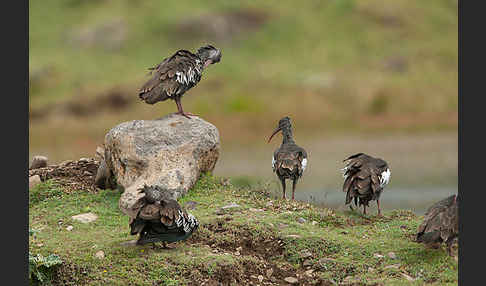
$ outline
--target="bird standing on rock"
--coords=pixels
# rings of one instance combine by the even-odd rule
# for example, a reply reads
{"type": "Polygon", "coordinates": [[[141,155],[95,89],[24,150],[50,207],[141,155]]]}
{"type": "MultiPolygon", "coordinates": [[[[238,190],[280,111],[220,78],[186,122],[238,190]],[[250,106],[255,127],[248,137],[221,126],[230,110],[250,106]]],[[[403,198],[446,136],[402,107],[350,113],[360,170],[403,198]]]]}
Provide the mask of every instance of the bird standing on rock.
{"type": "Polygon", "coordinates": [[[185,92],[195,86],[201,79],[203,70],[210,64],[218,63],[221,59],[221,51],[209,44],[198,49],[196,53],[194,54],[186,50],[179,50],[170,57],[165,59],[155,67],[149,69],[151,72],[152,78],[143,85],[139,92],[139,97],[147,103],[152,104],[169,99],[175,100],[178,110],[177,114],[190,118],[191,113],[184,112],[181,103],[181,98],[185,92]]]}
{"type": "Polygon", "coordinates": [[[378,209],[378,215],[381,215],[379,199],[384,188],[389,182],[391,174],[388,164],[384,160],[367,155],[363,153],[358,153],[347,158],[343,161],[347,165],[342,169],[345,180],[343,186],[343,191],[347,192],[345,204],[349,204],[354,199],[355,206],[359,206],[363,205],[363,213],[366,214],[366,207],[369,206],[369,201],[376,200],[378,209]]]}
{"type": "Polygon", "coordinates": [[[144,186],[141,191],[145,194],[144,200],[145,206],[140,210],[135,219],[130,220],[131,235],[140,234],[137,244],[142,245],[148,243],[163,242],[165,248],[167,242],[174,242],[187,239],[198,228],[199,224],[198,220],[191,214],[187,213],[175,200],[165,198],[164,192],[160,187],[154,186],[144,186]]]}
{"type": "Polygon", "coordinates": [[[286,199],[286,187],[285,180],[290,178],[293,182],[292,195],[292,200],[294,200],[294,194],[297,181],[302,175],[307,165],[307,153],[304,149],[297,145],[293,139],[290,118],[288,117],[284,117],[279,122],[278,126],[268,140],[269,143],[273,136],[281,130],[283,137],[281,146],[277,149],[275,151],[272,158],[272,170],[276,173],[282,184],[283,190],[283,199],[286,199]]]}
{"type": "Polygon", "coordinates": [[[425,214],[423,223],[418,227],[418,231],[416,235],[416,242],[423,243],[430,247],[437,247],[440,243],[445,242],[447,246],[447,251],[450,256],[453,256],[452,251],[453,242],[457,240],[459,235],[458,220],[458,211],[459,195],[452,195],[432,205],[425,214]]]}

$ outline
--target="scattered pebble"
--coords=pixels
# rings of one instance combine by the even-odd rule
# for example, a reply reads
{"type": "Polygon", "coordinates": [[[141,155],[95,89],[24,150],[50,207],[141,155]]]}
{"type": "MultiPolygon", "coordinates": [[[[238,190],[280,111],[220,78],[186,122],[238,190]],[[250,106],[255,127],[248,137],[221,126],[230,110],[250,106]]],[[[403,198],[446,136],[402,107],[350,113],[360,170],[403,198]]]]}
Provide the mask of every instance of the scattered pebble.
{"type": "Polygon", "coordinates": [[[35,175],[30,177],[29,178],[29,189],[30,189],[41,183],[41,180],[39,175],[35,175]]]}
{"type": "Polygon", "coordinates": [[[44,156],[40,156],[38,155],[33,157],[32,162],[30,168],[31,169],[35,169],[40,168],[47,167],[47,164],[48,158],[44,156]]]}
{"type": "Polygon", "coordinates": [[[82,162],[88,162],[91,160],[88,158],[81,158],[77,161],[82,162]]]}
{"type": "Polygon", "coordinates": [[[375,258],[383,258],[384,256],[380,254],[376,253],[373,255],[375,258]]]}
{"type": "Polygon", "coordinates": [[[396,254],[393,252],[389,252],[388,255],[391,259],[396,259],[396,254]]]}
{"type": "Polygon", "coordinates": [[[292,284],[294,284],[298,282],[298,279],[294,277],[286,277],[284,280],[289,283],[292,284]]]}
{"type": "Polygon", "coordinates": [[[391,264],[393,265],[388,265],[384,267],[384,269],[388,269],[392,268],[397,269],[402,265],[400,264],[391,264]]]}
{"type": "Polygon", "coordinates": [[[95,221],[98,217],[93,213],[89,212],[90,213],[85,213],[77,215],[70,217],[74,220],[75,220],[79,221],[83,223],[87,223],[95,221]]]}
{"type": "Polygon", "coordinates": [[[301,258],[307,258],[312,256],[312,252],[310,252],[310,251],[306,249],[307,250],[303,250],[301,253],[301,258]]]}
{"type": "Polygon", "coordinates": [[[415,279],[407,274],[405,273],[401,273],[401,275],[409,281],[415,281],[415,279]]]}
{"type": "Polygon", "coordinates": [[[297,222],[301,223],[305,223],[306,221],[304,218],[300,217],[297,219],[297,222]]]}
{"type": "Polygon", "coordinates": [[[299,238],[302,236],[294,234],[289,234],[291,235],[286,235],[287,238],[299,238]]]}
{"type": "Polygon", "coordinates": [[[304,267],[311,266],[312,265],[312,261],[309,259],[308,259],[304,261],[303,264],[304,267]]]}
{"type": "Polygon", "coordinates": [[[374,268],[370,267],[368,267],[368,272],[370,273],[372,273],[376,270],[374,268]]]}
{"type": "Polygon", "coordinates": [[[243,248],[241,246],[237,248],[236,247],[236,251],[242,251],[243,248]]]}
{"type": "Polygon", "coordinates": [[[240,256],[240,252],[238,251],[236,251],[235,254],[236,256],[240,256]]]}
{"type": "Polygon", "coordinates": [[[126,241],[119,244],[122,246],[136,246],[137,240],[129,240],[131,241],[126,241]]]}
{"type": "Polygon", "coordinates": [[[315,271],[312,269],[305,271],[305,275],[310,276],[308,277],[312,277],[312,273],[315,271]]]}
{"type": "Polygon", "coordinates": [[[272,201],[268,201],[270,202],[267,202],[266,206],[268,207],[273,206],[273,202],[272,201]]]}
{"type": "Polygon", "coordinates": [[[231,204],[221,207],[221,209],[225,209],[234,208],[240,207],[241,206],[235,203],[231,203],[231,204]]]}
{"type": "Polygon", "coordinates": [[[96,252],[95,256],[100,259],[103,259],[105,256],[104,252],[101,250],[97,252],[96,252]]]}
{"type": "Polygon", "coordinates": [[[266,271],[266,275],[269,279],[272,275],[273,273],[273,268],[271,268],[266,271]]]}
{"type": "Polygon", "coordinates": [[[258,279],[260,283],[263,281],[264,277],[261,275],[260,276],[259,274],[258,279]]]}
{"type": "Polygon", "coordinates": [[[68,231],[72,231],[73,230],[73,226],[71,225],[70,225],[66,227],[67,232],[68,231]]]}
{"type": "Polygon", "coordinates": [[[319,223],[316,221],[312,221],[311,224],[313,225],[317,225],[319,223]]]}

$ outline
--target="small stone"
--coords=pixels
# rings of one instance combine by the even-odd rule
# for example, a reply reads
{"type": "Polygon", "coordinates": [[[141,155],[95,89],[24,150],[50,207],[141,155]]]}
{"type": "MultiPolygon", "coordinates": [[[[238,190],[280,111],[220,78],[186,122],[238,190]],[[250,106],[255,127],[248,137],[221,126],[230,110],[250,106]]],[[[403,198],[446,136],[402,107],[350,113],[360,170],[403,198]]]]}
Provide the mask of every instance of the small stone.
{"type": "Polygon", "coordinates": [[[88,162],[91,160],[88,158],[81,158],[77,161],[81,162],[85,162],[83,163],[88,162]]]}
{"type": "Polygon", "coordinates": [[[47,164],[48,158],[44,156],[40,156],[38,155],[33,157],[32,162],[30,168],[31,169],[35,169],[40,168],[47,167],[47,164]]]}
{"type": "Polygon", "coordinates": [[[238,251],[236,251],[235,254],[236,256],[240,256],[240,252],[238,251]]]}
{"type": "Polygon", "coordinates": [[[129,240],[131,241],[126,241],[119,244],[122,246],[136,246],[137,244],[137,240],[129,240]]]}
{"type": "Polygon", "coordinates": [[[344,282],[350,282],[354,279],[353,278],[352,276],[348,276],[344,278],[343,281],[344,282]]]}
{"type": "Polygon", "coordinates": [[[271,201],[270,201],[266,203],[267,208],[268,207],[273,206],[273,202],[271,201]]]}
{"type": "Polygon", "coordinates": [[[306,220],[304,218],[300,217],[297,219],[297,222],[301,223],[301,224],[306,222],[306,220]]]}
{"type": "Polygon", "coordinates": [[[393,265],[388,265],[384,267],[384,269],[388,269],[392,268],[397,269],[402,265],[400,264],[391,264],[393,265]]]}
{"type": "Polygon", "coordinates": [[[296,284],[298,281],[298,279],[294,277],[286,277],[284,280],[289,283],[292,284],[296,284]]]}
{"type": "Polygon", "coordinates": [[[311,224],[313,225],[317,225],[319,223],[316,221],[312,221],[311,224]]]}
{"type": "Polygon", "coordinates": [[[415,281],[415,279],[407,274],[405,273],[401,273],[401,275],[409,281],[415,281]]]}
{"type": "Polygon", "coordinates": [[[312,265],[312,261],[309,259],[308,259],[304,261],[303,264],[304,267],[311,266],[312,265]]]}
{"type": "Polygon", "coordinates": [[[73,226],[71,225],[70,225],[66,227],[67,232],[68,231],[72,231],[73,230],[73,226]]]}
{"type": "Polygon", "coordinates": [[[388,255],[391,259],[396,259],[396,254],[393,252],[389,252],[388,255]]]}
{"type": "Polygon", "coordinates": [[[383,258],[384,256],[380,254],[376,253],[373,255],[375,258],[383,258]]]}
{"type": "Polygon", "coordinates": [[[260,283],[263,281],[264,277],[261,275],[260,276],[259,274],[258,279],[260,283]]]}
{"type": "Polygon", "coordinates": [[[84,171],[83,174],[87,176],[91,176],[92,174],[92,173],[88,171],[84,171]]]}
{"type": "Polygon", "coordinates": [[[281,228],[285,228],[289,226],[287,224],[279,223],[279,227],[281,228]]]}
{"type": "Polygon", "coordinates": [[[370,273],[372,273],[376,270],[374,268],[370,267],[368,267],[368,272],[370,273]]]}
{"type": "Polygon", "coordinates": [[[266,273],[267,278],[270,278],[272,276],[273,272],[273,268],[271,268],[267,270],[266,273]]]}
{"type": "Polygon", "coordinates": [[[42,247],[43,245],[43,243],[38,243],[37,245],[38,247],[42,247]]]}
{"type": "Polygon", "coordinates": [[[66,160],[62,162],[61,161],[60,166],[64,166],[69,164],[73,162],[73,160],[66,160]]]}
{"type": "Polygon", "coordinates": [[[93,213],[89,212],[90,213],[85,213],[77,215],[70,217],[74,220],[75,220],[79,221],[83,223],[87,223],[95,221],[98,217],[93,213]]]}
{"type": "Polygon", "coordinates": [[[294,234],[289,234],[291,235],[286,235],[287,238],[299,238],[302,236],[294,234]]]}
{"type": "Polygon", "coordinates": [[[242,251],[243,248],[240,246],[241,247],[236,248],[237,251],[242,251]]]}
{"type": "Polygon", "coordinates": [[[231,203],[231,204],[221,207],[221,209],[224,209],[237,208],[241,206],[235,203],[231,203]]]}
{"type": "Polygon", "coordinates": [[[305,271],[305,275],[310,276],[308,277],[312,277],[312,273],[315,271],[312,269],[305,271]]]}
{"type": "Polygon", "coordinates": [[[97,252],[96,252],[95,256],[99,259],[103,259],[105,256],[104,252],[101,250],[97,252]]]}
{"type": "Polygon", "coordinates": [[[29,189],[30,189],[41,183],[41,180],[39,175],[35,175],[30,177],[29,178],[29,189]]]}
{"type": "Polygon", "coordinates": [[[307,258],[312,256],[312,252],[309,251],[309,250],[305,250],[301,252],[301,258],[307,258]]]}

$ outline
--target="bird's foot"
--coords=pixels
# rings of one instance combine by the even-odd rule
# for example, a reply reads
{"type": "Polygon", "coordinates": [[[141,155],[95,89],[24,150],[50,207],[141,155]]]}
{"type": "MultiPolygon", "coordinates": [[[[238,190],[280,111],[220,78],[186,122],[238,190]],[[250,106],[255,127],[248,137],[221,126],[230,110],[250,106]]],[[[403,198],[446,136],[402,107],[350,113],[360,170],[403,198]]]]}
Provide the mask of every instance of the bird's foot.
{"type": "Polygon", "coordinates": [[[189,119],[191,119],[190,115],[191,116],[197,116],[197,115],[187,112],[176,112],[175,114],[184,116],[185,117],[189,119]]]}

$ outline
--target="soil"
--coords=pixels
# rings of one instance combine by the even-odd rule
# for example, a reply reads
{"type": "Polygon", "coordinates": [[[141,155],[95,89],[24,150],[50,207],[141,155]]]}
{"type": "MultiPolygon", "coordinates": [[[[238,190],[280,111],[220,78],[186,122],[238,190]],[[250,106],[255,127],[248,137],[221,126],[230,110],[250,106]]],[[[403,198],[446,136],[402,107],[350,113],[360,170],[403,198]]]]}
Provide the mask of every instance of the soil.
{"type": "Polygon", "coordinates": [[[62,187],[65,192],[69,193],[79,191],[97,192],[98,188],[94,185],[94,181],[100,162],[92,158],[83,158],[77,161],[66,161],[58,165],[50,165],[46,167],[29,170],[29,177],[35,175],[39,175],[42,182],[52,179],[62,187]]]}

